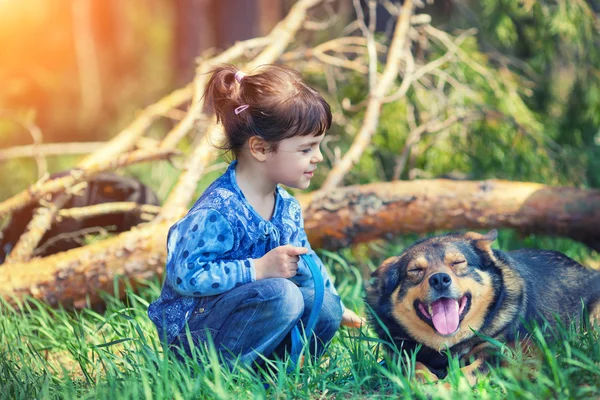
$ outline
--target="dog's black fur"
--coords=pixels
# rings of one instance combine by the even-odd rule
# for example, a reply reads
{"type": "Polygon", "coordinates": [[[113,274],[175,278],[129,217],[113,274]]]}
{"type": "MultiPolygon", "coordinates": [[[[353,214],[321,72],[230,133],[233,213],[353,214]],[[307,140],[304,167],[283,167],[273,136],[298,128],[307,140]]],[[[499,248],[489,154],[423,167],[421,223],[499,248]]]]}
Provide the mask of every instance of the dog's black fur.
{"type": "MultiPolygon", "coordinates": [[[[581,321],[583,307],[588,311],[591,319],[600,322],[600,272],[588,269],[559,252],[527,249],[507,252],[492,249],[491,244],[496,238],[496,230],[484,235],[473,232],[435,237],[418,242],[408,248],[399,256],[387,260],[371,275],[376,279],[366,287],[366,301],[371,309],[370,322],[381,339],[390,340],[386,330],[390,332],[392,341],[398,349],[410,351],[422,346],[416,357],[418,361],[440,378],[445,376],[448,365],[446,350],[457,357],[481,358],[478,349],[485,347],[485,341],[475,334],[479,333],[504,342],[513,342],[517,336],[523,338],[526,332],[525,324],[561,321],[581,321]],[[447,311],[448,315],[443,321],[458,320],[458,326],[454,332],[442,322],[437,322],[443,332],[439,332],[434,323],[432,307],[436,302],[455,306],[458,311],[447,311]],[[445,278],[444,288],[437,277],[445,278]]],[[[474,373],[483,362],[467,372],[474,373]]]]}

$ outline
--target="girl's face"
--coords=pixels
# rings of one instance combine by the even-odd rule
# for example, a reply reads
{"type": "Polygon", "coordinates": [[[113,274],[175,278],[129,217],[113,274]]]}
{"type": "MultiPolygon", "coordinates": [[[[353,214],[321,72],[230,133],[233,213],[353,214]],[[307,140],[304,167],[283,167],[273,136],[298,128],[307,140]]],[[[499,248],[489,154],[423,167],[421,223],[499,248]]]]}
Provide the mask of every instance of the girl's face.
{"type": "Polygon", "coordinates": [[[320,149],[320,145],[325,135],[324,133],[319,136],[308,135],[306,136],[297,136],[282,140],[279,145],[276,151],[272,152],[267,160],[269,178],[275,183],[298,189],[307,189],[318,163],[322,161],[323,157],[320,149]]]}

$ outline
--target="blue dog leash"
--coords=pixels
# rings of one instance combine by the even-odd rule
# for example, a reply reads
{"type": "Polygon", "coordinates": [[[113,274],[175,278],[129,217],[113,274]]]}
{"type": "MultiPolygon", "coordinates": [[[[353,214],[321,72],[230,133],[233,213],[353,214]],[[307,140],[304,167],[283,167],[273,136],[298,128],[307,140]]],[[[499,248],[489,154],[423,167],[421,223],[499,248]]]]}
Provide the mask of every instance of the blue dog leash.
{"type": "MultiPolygon", "coordinates": [[[[315,326],[319,317],[323,302],[324,294],[324,284],[322,275],[320,269],[311,256],[304,254],[299,256],[306,264],[311,272],[314,283],[314,289],[315,297],[313,306],[304,330],[307,339],[310,339],[313,335],[315,326]]],[[[303,348],[304,342],[301,332],[297,324],[292,330],[291,334],[292,344],[291,355],[292,366],[296,366],[303,348]]]]}

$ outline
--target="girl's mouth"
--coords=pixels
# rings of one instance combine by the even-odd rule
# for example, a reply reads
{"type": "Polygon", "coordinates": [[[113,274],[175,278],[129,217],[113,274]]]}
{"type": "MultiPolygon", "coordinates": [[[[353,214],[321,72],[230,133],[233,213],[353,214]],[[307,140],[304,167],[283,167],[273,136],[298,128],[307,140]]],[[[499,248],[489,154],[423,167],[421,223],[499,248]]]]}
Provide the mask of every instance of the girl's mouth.
{"type": "Polygon", "coordinates": [[[314,175],[314,171],[309,171],[311,172],[306,172],[303,174],[310,178],[311,177],[314,175]]]}

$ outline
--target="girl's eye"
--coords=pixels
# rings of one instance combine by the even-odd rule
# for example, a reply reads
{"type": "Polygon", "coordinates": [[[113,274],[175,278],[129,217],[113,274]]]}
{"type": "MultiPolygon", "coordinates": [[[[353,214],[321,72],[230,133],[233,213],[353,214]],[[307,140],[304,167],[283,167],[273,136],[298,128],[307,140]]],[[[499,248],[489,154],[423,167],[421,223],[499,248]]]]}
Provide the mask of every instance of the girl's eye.
{"type": "Polygon", "coordinates": [[[301,151],[303,154],[307,154],[311,152],[312,150],[312,148],[309,148],[305,149],[301,150],[301,151]]]}

